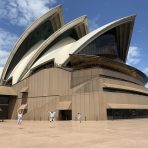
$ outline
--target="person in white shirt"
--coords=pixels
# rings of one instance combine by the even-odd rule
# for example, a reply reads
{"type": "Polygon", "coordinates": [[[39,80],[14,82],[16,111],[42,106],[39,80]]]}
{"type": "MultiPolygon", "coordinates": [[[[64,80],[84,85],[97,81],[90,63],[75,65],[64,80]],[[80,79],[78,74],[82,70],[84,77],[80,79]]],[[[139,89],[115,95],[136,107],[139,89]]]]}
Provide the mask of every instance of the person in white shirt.
{"type": "Polygon", "coordinates": [[[77,113],[76,118],[79,122],[80,121],[81,124],[81,114],[79,113],[77,113]]]}
{"type": "Polygon", "coordinates": [[[51,122],[55,120],[55,118],[56,112],[51,111],[50,113],[49,111],[49,121],[51,122]]]}
{"type": "Polygon", "coordinates": [[[23,111],[19,110],[18,113],[18,124],[20,125],[22,123],[23,117],[23,111]]]}

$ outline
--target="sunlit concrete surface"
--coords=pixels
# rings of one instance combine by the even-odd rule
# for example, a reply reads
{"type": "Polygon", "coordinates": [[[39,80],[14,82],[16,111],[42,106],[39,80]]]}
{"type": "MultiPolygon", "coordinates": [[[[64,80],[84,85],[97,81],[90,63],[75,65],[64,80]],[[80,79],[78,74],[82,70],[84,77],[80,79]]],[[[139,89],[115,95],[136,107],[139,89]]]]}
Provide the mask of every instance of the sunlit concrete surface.
{"type": "Polygon", "coordinates": [[[75,121],[69,121],[65,122],[59,121],[54,122],[52,125],[47,121],[23,121],[22,125],[18,126],[16,121],[11,121],[9,120],[4,122],[0,122],[0,148],[148,148],[148,119],[132,119],[134,120],[102,121],[92,121],[84,122],[80,123],[75,121]]]}

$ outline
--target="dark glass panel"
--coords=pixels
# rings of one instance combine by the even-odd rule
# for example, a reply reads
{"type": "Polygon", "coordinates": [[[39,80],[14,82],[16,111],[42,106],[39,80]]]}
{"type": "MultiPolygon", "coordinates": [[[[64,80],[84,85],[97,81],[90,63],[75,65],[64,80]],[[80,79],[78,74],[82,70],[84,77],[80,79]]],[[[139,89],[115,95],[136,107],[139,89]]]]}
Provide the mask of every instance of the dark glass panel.
{"type": "Polygon", "coordinates": [[[0,104],[8,104],[9,102],[9,97],[5,96],[0,96],[0,104]]]}
{"type": "Polygon", "coordinates": [[[148,118],[148,110],[146,109],[107,109],[107,115],[108,119],[127,119],[142,118],[148,118]]]}
{"type": "Polygon", "coordinates": [[[42,24],[36,29],[32,32],[30,34],[23,42],[18,49],[14,56],[16,58],[13,58],[9,66],[9,68],[6,75],[7,77],[7,74],[11,72],[12,70],[25,54],[28,51],[36,44],[40,41],[43,40],[47,39],[53,32],[52,26],[50,21],[47,21],[42,24]]]}
{"type": "Polygon", "coordinates": [[[114,58],[117,58],[118,57],[117,42],[116,44],[115,32],[116,31],[112,30],[111,31],[101,36],[100,36],[87,45],[87,46],[78,53],[79,54],[93,55],[102,56],[114,58]]]}

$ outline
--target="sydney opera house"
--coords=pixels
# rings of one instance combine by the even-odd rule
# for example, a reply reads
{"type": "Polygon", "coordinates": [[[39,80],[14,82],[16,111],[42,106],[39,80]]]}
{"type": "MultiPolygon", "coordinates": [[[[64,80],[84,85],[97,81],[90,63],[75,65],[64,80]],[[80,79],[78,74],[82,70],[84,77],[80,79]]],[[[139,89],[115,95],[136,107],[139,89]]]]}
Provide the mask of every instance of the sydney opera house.
{"type": "Polygon", "coordinates": [[[148,117],[148,90],[144,87],[148,80],[148,77],[143,73],[137,69],[126,64],[126,61],[135,20],[135,16],[131,16],[125,17],[107,24],[91,32],[89,32],[87,16],[82,16],[64,25],[63,11],[61,6],[57,6],[31,24],[21,36],[12,50],[0,75],[0,119],[16,119],[18,110],[20,109],[24,110],[24,119],[31,120],[48,120],[48,111],[56,111],[56,120],[75,120],[77,113],[81,113],[82,117],[82,120],[103,120],[114,119],[137,118],[144,118],[148,117]]]}

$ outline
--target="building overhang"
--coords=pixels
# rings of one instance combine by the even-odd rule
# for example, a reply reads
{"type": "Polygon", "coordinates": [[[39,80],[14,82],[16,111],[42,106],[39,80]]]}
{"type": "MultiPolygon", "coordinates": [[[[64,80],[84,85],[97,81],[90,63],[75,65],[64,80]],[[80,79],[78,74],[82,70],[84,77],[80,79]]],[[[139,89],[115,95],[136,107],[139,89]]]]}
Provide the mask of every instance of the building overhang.
{"type": "Polygon", "coordinates": [[[56,109],[59,110],[71,110],[72,108],[72,102],[70,101],[60,101],[62,102],[58,102],[56,106],[56,109]]]}
{"type": "Polygon", "coordinates": [[[131,92],[135,92],[146,95],[148,96],[148,89],[141,87],[142,88],[137,88],[129,86],[125,86],[117,84],[108,83],[104,83],[103,86],[103,88],[107,88],[115,90],[123,90],[131,92]]]}
{"type": "Polygon", "coordinates": [[[74,69],[78,69],[94,67],[97,66],[110,69],[126,74],[135,78],[142,82],[144,84],[146,84],[148,80],[147,76],[144,73],[133,67],[117,61],[104,57],[98,56],[81,55],[75,54],[71,54],[69,60],[69,62],[66,66],[65,64],[66,68],[68,66],[74,69]]]}
{"type": "Polygon", "coordinates": [[[20,93],[28,93],[29,88],[27,87],[29,86],[25,86],[21,88],[23,89],[20,90],[20,93]]]}
{"type": "Polygon", "coordinates": [[[5,86],[0,86],[0,95],[9,96],[17,96],[17,94],[13,89],[13,88],[5,86]]]}

